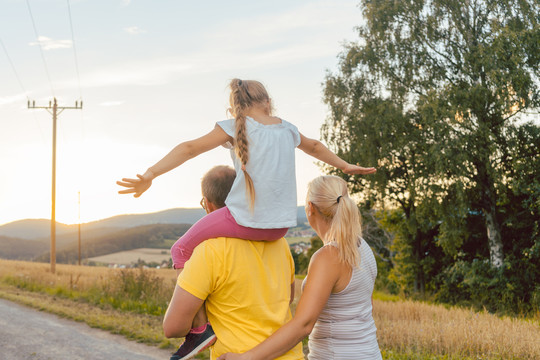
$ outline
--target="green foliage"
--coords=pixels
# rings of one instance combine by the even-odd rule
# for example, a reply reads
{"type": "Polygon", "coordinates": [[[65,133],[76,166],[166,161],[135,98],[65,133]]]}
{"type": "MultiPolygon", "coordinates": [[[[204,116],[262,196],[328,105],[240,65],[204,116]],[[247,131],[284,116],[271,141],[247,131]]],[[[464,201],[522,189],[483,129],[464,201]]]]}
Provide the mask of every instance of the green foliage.
{"type": "Polygon", "coordinates": [[[358,194],[361,201],[380,208],[374,217],[382,230],[391,234],[384,242],[385,255],[378,260],[389,280],[381,286],[409,294],[440,291],[439,298],[451,302],[485,303],[491,309],[525,311],[532,308],[528,303],[538,296],[534,284],[540,283],[540,274],[534,267],[540,236],[540,162],[538,155],[540,132],[537,124],[523,122],[529,113],[537,113],[540,103],[540,30],[538,15],[540,8],[536,0],[512,1],[421,1],[366,0],[361,2],[365,22],[358,28],[359,40],[346,46],[340,57],[340,71],[327,74],[324,91],[325,102],[330,106],[330,116],[322,128],[322,136],[335,152],[349,162],[378,166],[377,175],[362,177],[345,175],[326,167],[326,171],[348,179],[351,192],[358,194]],[[517,268],[527,280],[520,280],[513,271],[517,268]],[[495,300],[488,300],[489,291],[496,291],[495,300]],[[472,294],[474,286],[483,294],[472,294]],[[459,285],[457,278],[467,282],[459,285]]]}
{"type": "Polygon", "coordinates": [[[315,236],[310,239],[311,245],[306,254],[302,253],[297,254],[293,252],[292,254],[294,262],[295,268],[295,274],[306,275],[307,271],[311,257],[315,252],[323,246],[323,241],[317,236],[315,236]]]}
{"type": "Polygon", "coordinates": [[[376,300],[384,301],[395,302],[402,300],[399,296],[395,295],[389,294],[386,292],[374,291],[373,295],[373,299],[376,300]]]}
{"type": "Polygon", "coordinates": [[[123,269],[114,277],[112,281],[104,286],[99,296],[99,304],[110,304],[113,308],[145,314],[156,315],[160,316],[165,314],[173,285],[169,284],[164,284],[163,279],[152,274],[142,268],[136,269],[123,269]]]}
{"type": "Polygon", "coordinates": [[[493,312],[512,314],[523,314],[534,313],[540,306],[540,286],[532,280],[538,277],[538,270],[536,266],[529,262],[518,265],[507,260],[503,269],[496,269],[491,267],[488,260],[481,261],[476,259],[471,262],[458,261],[437,276],[440,288],[435,298],[439,301],[466,306],[471,306],[479,310],[484,309],[493,312]]]}

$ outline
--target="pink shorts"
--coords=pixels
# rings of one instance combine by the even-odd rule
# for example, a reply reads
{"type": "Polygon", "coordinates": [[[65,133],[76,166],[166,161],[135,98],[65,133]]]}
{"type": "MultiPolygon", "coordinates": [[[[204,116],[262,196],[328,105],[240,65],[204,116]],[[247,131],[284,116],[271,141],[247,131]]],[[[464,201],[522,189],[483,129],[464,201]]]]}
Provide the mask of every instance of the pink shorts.
{"type": "Polygon", "coordinates": [[[289,228],[263,229],[245,227],[237,224],[234,218],[227,207],[223,207],[208,214],[201,219],[196,223],[180,238],[175,243],[171,248],[171,255],[174,269],[183,268],[185,263],[191,256],[195,247],[203,241],[211,238],[222,237],[228,237],[259,241],[274,241],[284,236],[289,228]]]}

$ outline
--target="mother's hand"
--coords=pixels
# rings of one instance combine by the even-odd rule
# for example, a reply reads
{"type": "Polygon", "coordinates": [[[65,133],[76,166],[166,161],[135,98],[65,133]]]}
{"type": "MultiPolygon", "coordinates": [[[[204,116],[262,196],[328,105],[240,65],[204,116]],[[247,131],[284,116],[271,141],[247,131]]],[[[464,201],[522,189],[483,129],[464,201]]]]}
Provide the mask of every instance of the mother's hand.
{"type": "Polygon", "coordinates": [[[243,354],[229,353],[225,353],[217,358],[217,360],[249,360],[249,356],[248,358],[245,353],[243,354]]]}

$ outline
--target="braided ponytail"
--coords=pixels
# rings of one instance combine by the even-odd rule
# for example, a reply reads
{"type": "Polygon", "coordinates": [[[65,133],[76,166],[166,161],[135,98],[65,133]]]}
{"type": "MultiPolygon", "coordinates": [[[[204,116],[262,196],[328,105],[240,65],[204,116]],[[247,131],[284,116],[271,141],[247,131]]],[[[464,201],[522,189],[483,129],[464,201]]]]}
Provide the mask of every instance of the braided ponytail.
{"type": "Polygon", "coordinates": [[[249,200],[250,200],[249,205],[250,210],[253,211],[254,209],[255,195],[255,190],[253,182],[249,174],[246,169],[246,166],[249,160],[249,153],[248,149],[249,145],[247,137],[246,128],[246,118],[244,115],[236,116],[235,143],[235,152],[237,156],[241,161],[242,165],[242,170],[244,174],[246,185],[246,193],[249,200]]]}
{"type": "Polygon", "coordinates": [[[251,211],[254,211],[255,195],[255,189],[253,181],[246,169],[247,164],[249,160],[249,144],[246,127],[246,111],[256,104],[262,103],[269,101],[269,97],[263,85],[259,81],[234,79],[230,83],[230,87],[231,91],[230,96],[230,110],[235,119],[235,142],[234,147],[236,155],[240,160],[242,164],[242,168],[246,183],[246,195],[250,201],[249,206],[251,211]]]}

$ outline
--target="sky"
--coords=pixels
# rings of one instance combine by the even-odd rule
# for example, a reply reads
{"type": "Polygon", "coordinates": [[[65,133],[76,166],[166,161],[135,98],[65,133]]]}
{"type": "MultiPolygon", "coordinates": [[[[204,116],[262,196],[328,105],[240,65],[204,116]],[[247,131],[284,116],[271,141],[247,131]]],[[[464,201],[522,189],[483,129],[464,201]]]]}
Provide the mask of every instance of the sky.
{"type": "MultiPolygon", "coordinates": [[[[216,121],[227,119],[228,95],[227,85],[232,78],[255,79],[263,82],[274,102],[275,115],[295,124],[305,136],[320,139],[320,129],[328,115],[328,107],[322,102],[325,75],[338,69],[339,55],[347,42],[357,40],[355,27],[362,23],[362,15],[356,1],[341,0],[205,1],[158,0],[0,0],[0,185],[0,224],[28,218],[51,218],[52,138],[52,116],[46,109],[27,109],[27,100],[35,101],[35,106],[47,106],[55,96],[59,106],[74,107],[76,101],[83,101],[83,110],[67,109],[58,115],[57,126],[56,220],[67,224],[92,221],[116,215],[154,212],[177,207],[198,207],[200,199],[200,179],[211,166],[232,163],[228,149],[216,148],[157,178],[150,189],[139,198],[118,194],[117,180],[141,174],[179,143],[201,136],[213,129],[216,121]]],[[[314,159],[296,150],[298,205],[304,205],[307,182],[322,173],[314,159]]]]}

